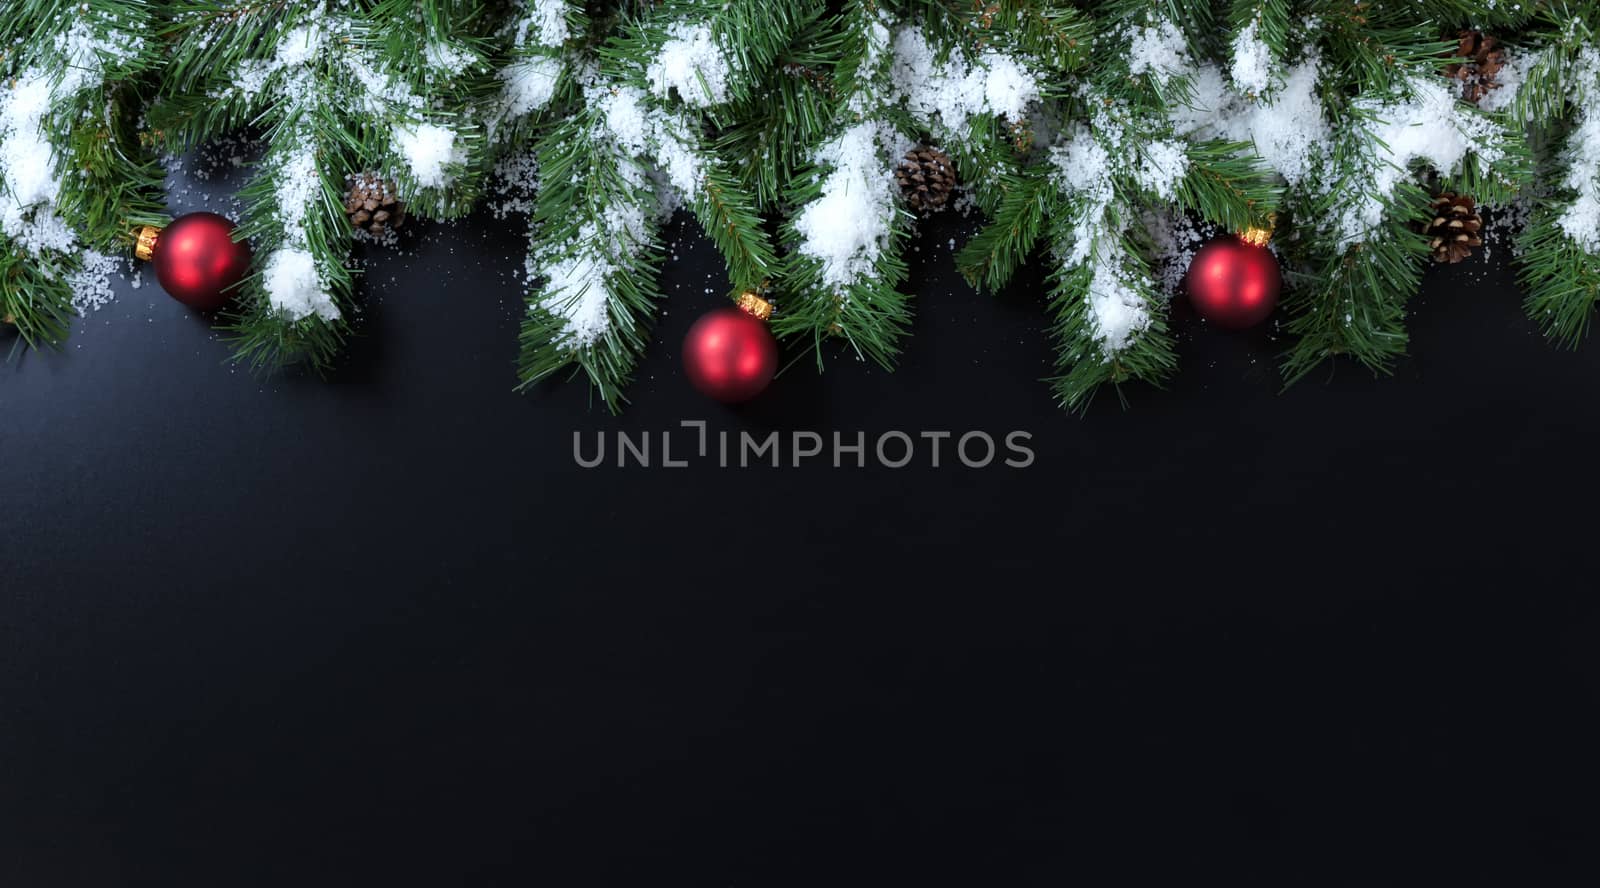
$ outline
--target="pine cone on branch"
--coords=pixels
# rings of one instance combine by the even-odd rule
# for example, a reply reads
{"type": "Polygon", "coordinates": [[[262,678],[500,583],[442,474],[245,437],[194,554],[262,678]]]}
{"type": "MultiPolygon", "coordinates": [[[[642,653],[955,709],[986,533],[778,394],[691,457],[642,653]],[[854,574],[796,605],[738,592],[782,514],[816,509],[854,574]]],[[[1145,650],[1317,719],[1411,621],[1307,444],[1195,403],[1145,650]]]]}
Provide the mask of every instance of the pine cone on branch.
{"type": "Polygon", "coordinates": [[[400,228],[405,219],[405,207],[398,198],[394,186],[384,180],[376,171],[368,170],[348,177],[345,199],[345,211],[353,227],[365,231],[372,236],[382,238],[387,232],[400,228]]]}
{"type": "Polygon", "coordinates": [[[1448,65],[1444,70],[1445,75],[1461,82],[1463,100],[1476,104],[1492,90],[1500,87],[1497,77],[1504,66],[1505,54],[1499,40],[1478,30],[1463,30],[1458,33],[1459,44],[1456,56],[1467,60],[1448,65]]]}
{"type": "Polygon", "coordinates": [[[1433,217],[1425,232],[1430,239],[1430,248],[1436,262],[1454,264],[1466,259],[1482,244],[1481,236],[1482,220],[1472,197],[1445,191],[1432,201],[1431,206],[1433,217]]]}
{"type": "Polygon", "coordinates": [[[910,208],[921,215],[943,209],[957,183],[953,164],[948,156],[939,149],[928,146],[919,146],[906,154],[894,174],[910,208]]]}

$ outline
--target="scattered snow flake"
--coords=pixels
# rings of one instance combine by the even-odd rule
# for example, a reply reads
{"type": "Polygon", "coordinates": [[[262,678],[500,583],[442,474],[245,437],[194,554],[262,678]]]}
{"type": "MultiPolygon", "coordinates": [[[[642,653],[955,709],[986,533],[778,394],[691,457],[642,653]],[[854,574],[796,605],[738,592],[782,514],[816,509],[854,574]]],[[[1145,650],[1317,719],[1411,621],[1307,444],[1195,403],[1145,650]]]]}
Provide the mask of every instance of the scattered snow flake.
{"type": "Polygon", "coordinates": [[[513,213],[531,214],[535,210],[538,187],[538,168],[536,151],[529,149],[508,154],[496,162],[494,170],[496,186],[488,206],[496,219],[503,218],[513,213]]]}
{"type": "Polygon", "coordinates": [[[71,291],[71,305],[81,315],[85,315],[102,307],[113,299],[115,295],[110,283],[111,276],[117,269],[118,261],[115,257],[87,249],[82,255],[80,268],[69,275],[68,280],[71,291]]]}

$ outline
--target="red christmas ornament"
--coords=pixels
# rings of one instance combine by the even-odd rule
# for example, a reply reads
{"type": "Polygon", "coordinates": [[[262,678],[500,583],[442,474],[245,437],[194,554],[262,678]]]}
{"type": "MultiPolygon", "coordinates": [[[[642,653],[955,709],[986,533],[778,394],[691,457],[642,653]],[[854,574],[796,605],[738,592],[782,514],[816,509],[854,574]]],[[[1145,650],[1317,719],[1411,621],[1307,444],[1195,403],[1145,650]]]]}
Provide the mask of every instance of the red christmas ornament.
{"type": "Polygon", "coordinates": [[[1252,231],[1244,235],[1222,237],[1209,242],[1196,253],[1187,272],[1186,288],[1192,303],[1200,315],[1213,324],[1230,329],[1242,329],[1254,326],[1267,318],[1276,306],[1280,293],[1282,280],[1278,260],[1265,246],[1266,232],[1252,231]]]}
{"type": "Polygon", "coordinates": [[[232,294],[225,291],[243,279],[248,271],[250,260],[249,244],[234,241],[232,235],[235,225],[229,220],[214,213],[198,212],[180,216],[164,229],[147,227],[139,232],[135,253],[138,258],[152,262],[159,284],[176,300],[196,309],[215,310],[225,304],[232,294]]]}
{"type": "Polygon", "coordinates": [[[761,393],[776,373],[778,358],[777,344],[766,322],[771,313],[772,305],[753,293],[746,292],[739,297],[739,307],[726,306],[706,313],[693,324],[684,340],[683,355],[685,374],[696,389],[712,399],[728,404],[746,401],[761,393]]]}

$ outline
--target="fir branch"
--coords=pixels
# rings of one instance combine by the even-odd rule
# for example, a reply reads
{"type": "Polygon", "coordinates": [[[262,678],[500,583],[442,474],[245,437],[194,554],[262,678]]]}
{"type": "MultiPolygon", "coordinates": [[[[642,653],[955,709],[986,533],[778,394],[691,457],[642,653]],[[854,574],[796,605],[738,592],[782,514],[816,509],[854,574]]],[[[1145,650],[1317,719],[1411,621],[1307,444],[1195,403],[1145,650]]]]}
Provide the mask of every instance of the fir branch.
{"type": "Polygon", "coordinates": [[[1003,288],[1017,268],[1027,259],[1044,230],[1045,219],[1055,210],[1059,211],[1059,191],[1045,170],[1036,168],[1024,174],[1008,176],[999,189],[1002,196],[991,222],[966,244],[956,256],[957,266],[969,283],[996,291],[1003,288]]]}
{"type": "Polygon", "coordinates": [[[1072,411],[1085,411],[1101,385],[1113,384],[1122,400],[1121,384],[1134,379],[1160,387],[1176,368],[1176,356],[1164,315],[1165,307],[1150,285],[1150,270],[1120,231],[1120,224],[1112,220],[1090,247],[1090,259],[1070,267],[1059,263],[1048,276],[1053,285],[1049,295],[1053,339],[1057,347],[1056,376],[1050,380],[1059,405],[1072,411]],[[1094,307],[1095,300],[1108,298],[1099,291],[1109,279],[1126,288],[1144,310],[1144,326],[1122,343],[1109,342],[1094,307]]]}
{"type": "Polygon", "coordinates": [[[32,347],[59,345],[67,337],[69,320],[75,313],[72,307],[69,275],[76,270],[77,258],[51,254],[33,256],[0,233],[0,322],[14,327],[23,342],[32,347]]]}
{"type": "Polygon", "coordinates": [[[1177,187],[1179,205],[1232,232],[1240,232],[1252,228],[1272,228],[1272,215],[1277,207],[1281,192],[1249,145],[1219,141],[1189,143],[1186,151],[1189,164],[1177,187]]]}
{"type": "Polygon", "coordinates": [[[768,283],[777,265],[774,250],[765,232],[757,209],[731,176],[714,163],[709,161],[694,201],[694,211],[704,230],[725,258],[731,285],[736,292],[761,288],[768,283]]]}
{"type": "Polygon", "coordinates": [[[637,161],[622,155],[612,140],[593,138],[604,126],[604,112],[592,106],[547,133],[537,146],[542,183],[533,226],[530,271],[537,274],[563,273],[560,281],[544,280],[528,294],[528,313],[520,332],[519,390],[524,390],[570,367],[582,370],[606,406],[615,413],[626,401],[624,390],[645,347],[660,296],[655,273],[660,257],[653,216],[655,198],[637,161]],[[577,320],[581,304],[592,295],[591,287],[603,288],[603,319],[577,320]]]}
{"type": "Polygon", "coordinates": [[[1547,338],[1573,349],[1587,336],[1596,303],[1600,298],[1600,258],[1577,245],[1559,224],[1564,205],[1542,205],[1518,240],[1520,256],[1520,279],[1525,288],[1524,305],[1529,317],[1539,324],[1547,338]]]}
{"type": "Polygon", "coordinates": [[[1408,338],[1403,324],[1406,301],[1417,291],[1428,252],[1426,239],[1416,231],[1427,212],[1427,194],[1409,184],[1396,193],[1388,220],[1365,241],[1340,253],[1322,250],[1321,255],[1330,256],[1309,277],[1301,276],[1288,286],[1283,310],[1289,315],[1287,330],[1297,338],[1281,365],[1285,386],[1292,385],[1329,357],[1348,355],[1380,375],[1391,372],[1394,361],[1405,354],[1408,338]]]}
{"type": "Polygon", "coordinates": [[[976,49],[995,46],[1028,56],[1059,72],[1077,71],[1087,62],[1094,35],[1094,22],[1087,14],[1072,6],[1051,2],[1033,2],[1029,0],[976,0],[964,13],[966,27],[972,32],[976,49]]]}
{"type": "Polygon", "coordinates": [[[868,274],[849,284],[831,288],[822,279],[820,265],[809,257],[793,253],[784,278],[791,296],[772,319],[773,332],[780,337],[809,339],[819,370],[824,366],[824,348],[830,340],[843,340],[857,357],[873,361],[885,369],[892,369],[900,349],[900,339],[907,333],[912,317],[911,298],[899,290],[909,271],[901,255],[910,235],[908,219],[897,216],[892,224],[889,245],[868,274]]]}
{"type": "Polygon", "coordinates": [[[1274,60],[1280,61],[1288,57],[1292,48],[1290,41],[1291,21],[1291,5],[1289,0],[1231,0],[1229,22],[1234,36],[1254,26],[1256,38],[1269,47],[1274,60]]]}

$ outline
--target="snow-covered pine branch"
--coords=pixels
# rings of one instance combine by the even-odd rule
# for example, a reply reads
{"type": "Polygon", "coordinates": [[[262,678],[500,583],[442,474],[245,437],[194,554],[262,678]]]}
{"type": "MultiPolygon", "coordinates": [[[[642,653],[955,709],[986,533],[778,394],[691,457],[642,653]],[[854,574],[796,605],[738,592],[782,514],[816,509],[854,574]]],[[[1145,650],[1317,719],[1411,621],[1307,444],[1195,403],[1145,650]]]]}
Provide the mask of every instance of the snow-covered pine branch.
{"type": "MultiPolygon", "coordinates": [[[[700,3],[664,7],[645,20],[617,54],[625,62],[620,67],[630,83],[642,81],[643,89],[627,106],[613,101],[613,116],[629,135],[629,147],[653,166],[674,195],[674,203],[689,207],[724,257],[732,289],[736,292],[764,287],[775,273],[776,256],[752,196],[738,187],[735,175],[728,170],[706,134],[715,127],[718,112],[737,99],[756,92],[762,72],[749,68],[744,60],[758,53],[740,50],[736,44],[745,39],[763,41],[782,39],[784,33],[743,36],[728,32],[721,18],[750,0],[701,16],[705,11],[700,3]]],[[[631,85],[616,92],[632,97],[636,92],[631,85]]]]}
{"type": "MultiPolygon", "coordinates": [[[[1160,319],[1165,310],[1164,301],[1151,289],[1148,272],[1126,238],[1135,217],[1126,197],[1144,193],[1171,202],[1189,166],[1183,144],[1175,139],[1140,140],[1130,137],[1127,129],[1104,104],[1091,125],[1081,125],[1050,149],[1051,178],[1067,210],[1053,224],[1052,254],[1057,264],[1049,274],[1056,285],[1051,294],[1059,349],[1057,395],[1064,405],[1076,409],[1104,382],[1119,382],[1148,371],[1164,374],[1171,366],[1171,344],[1160,319]]],[[[1151,382],[1162,377],[1142,376],[1151,382]]]]}
{"type": "Polygon", "coordinates": [[[904,107],[914,128],[931,134],[934,142],[954,159],[967,186],[986,195],[991,194],[1009,164],[995,161],[1008,158],[1012,134],[1023,131],[1043,92],[1039,77],[1026,60],[990,47],[971,55],[959,45],[936,47],[924,29],[908,24],[893,34],[890,80],[893,101],[904,107]]]}
{"type": "Polygon", "coordinates": [[[641,353],[661,295],[655,285],[655,264],[661,206],[647,166],[638,156],[646,152],[650,121],[642,111],[643,92],[635,87],[604,83],[591,71],[585,94],[586,108],[551,131],[540,143],[539,165],[544,174],[527,262],[528,314],[523,326],[520,371],[522,386],[529,386],[574,363],[581,366],[603,401],[615,411],[625,401],[623,392],[641,353]]]}
{"type": "Polygon", "coordinates": [[[1566,37],[1584,37],[1583,43],[1569,42],[1546,48],[1522,89],[1550,88],[1549,80],[1559,84],[1565,100],[1542,103],[1551,116],[1563,115],[1564,140],[1557,141],[1560,179],[1536,208],[1518,244],[1522,262],[1526,310],[1551,338],[1572,347],[1587,333],[1600,292],[1600,51],[1594,48],[1588,30],[1574,25],[1566,29],[1566,37]]]}
{"type": "Polygon", "coordinates": [[[840,67],[839,78],[846,90],[836,128],[813,152],[813,169],[791,198],[801,207],[788,227],[792,256],[786,279],[795,302],[776,323],[779,331],[819,340],[825,335],[844,336],[859,354],[888,365],[898,349],[897,341],[909,316],[908,298],[896,291],[905,276],[898,246],[909,237],[911,219],[894,184],[895,165],[925,137],[949,154],[980,206],[993,206],[1001,197],[1000,181],[1015,164],[1015,150],[1043,91],[1033,63],[992,46],[969,52],[958,39],[962,32],[932,31],[933,21],[900,21],[869,4],[853,5],[842,22],[851,50],[840,67]]]}
{"type": "Polygon", "coordinates": [[[856,353],[888,367],[898,351],[898,341],[910,319],[909,298],[897,291],[907,272],[900,251],[909,234],[911,216],[901,208],[893,176],[895,160],[915,143],[897,131],[888,115],[896,98],[890,18],[867,3],[853,4],[840,22],[851,49],[835,71],[843,91],[832,129],[812,151],[810,168],[799,171],[788,201],[799,208],[784,229],[790,253],[783,277],[786,291],[773,327],[781,335],[803,337],[815,345],[820,363],[823,337],[838,336],[849,342],[856,353]]]}
{"type": "Polygon", "coordinates": [[[29,342],[58,342],[64,335],[69,312],[97,308],[111,297],[108,276],[117,262],[108,254],[134,225],[156,221],[160,170],[133,145],[125,144],[133,112],[118,84],[139,77],[156,65],[149,8],[139,3],[120,4],[101,1],[70,6],[31,5],[7,15],[0,30],[0,144],[0,310],[29,342]]]}
{"type": "Polygon", "coordinates": [[[240,228],[255,242],[255,273],[250,277],[235,328],[241,357],[268,366],[302,359],[323,367],[337,351],[346,332],[352,287],[348,256],[355,233],[344,215],[341,196],[348,176],[372,169],[413,217],[440,218],[460,215],[474,206],[487,167],[487,144],[474,102],[492,75],[470,16],[459,27],[454,17],[396,4],[362,7],[315,3],[241,10],[224,25],[203,10],[179,11],[175,20],[184,27],[180,51],[218,60],[203,76],[186,67],[169,80],[167,95],[152,116],[182,137],[173,147],[179,151],[224,134],[246,119],[266,129],[268,143],[257,174],[243,192],[248,206],[240,228]],[[415,39],[393,40],[401,32],[415,39]]]}
{"type": "Polygon", "coordinates": [[[518,132],[518,125],[549,107],[557,97],[560,86],[570,78],[566,45],[575,35],[583,33],[587,25],[580,6],[567,0],[518,0],[516,14],[509,19],[499,35],[500,39],[509,41],[509,57],[495,74],[499,92],[485,115],[486,132],[491,141],[502,142],[513,140],[518,132]]]}

